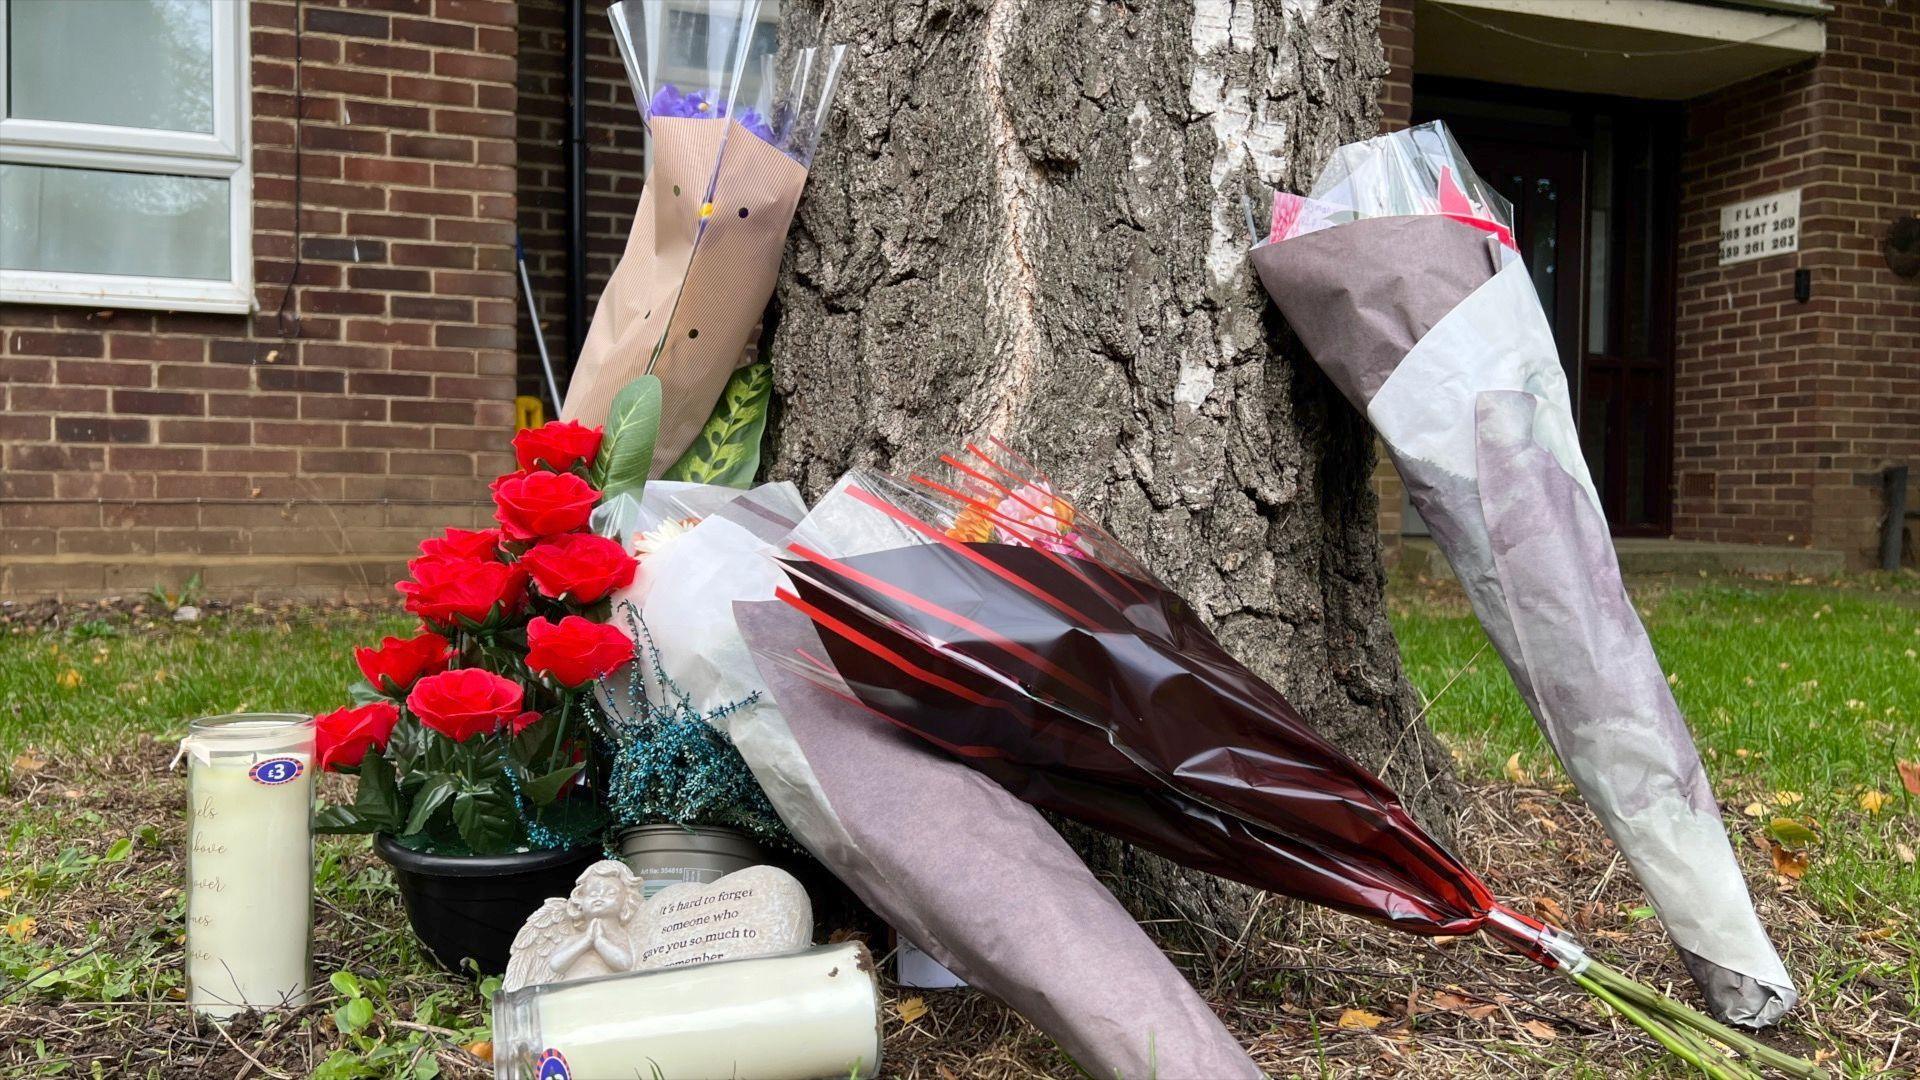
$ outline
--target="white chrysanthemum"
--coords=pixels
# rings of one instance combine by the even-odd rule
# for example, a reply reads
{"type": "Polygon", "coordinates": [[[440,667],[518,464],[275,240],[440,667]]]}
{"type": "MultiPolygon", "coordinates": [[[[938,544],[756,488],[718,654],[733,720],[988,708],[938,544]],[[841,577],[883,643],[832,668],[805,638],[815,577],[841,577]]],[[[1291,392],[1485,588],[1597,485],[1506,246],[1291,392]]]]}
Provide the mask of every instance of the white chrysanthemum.
{"type": "Polygon", "coordinates": [[[699,523],[699,518],[690,517],[682,519],[668,519],[653,529],[640,534],[633,542],[633,551],[637,558],[644,559],[661,551],[688,532],[699,523]]]}

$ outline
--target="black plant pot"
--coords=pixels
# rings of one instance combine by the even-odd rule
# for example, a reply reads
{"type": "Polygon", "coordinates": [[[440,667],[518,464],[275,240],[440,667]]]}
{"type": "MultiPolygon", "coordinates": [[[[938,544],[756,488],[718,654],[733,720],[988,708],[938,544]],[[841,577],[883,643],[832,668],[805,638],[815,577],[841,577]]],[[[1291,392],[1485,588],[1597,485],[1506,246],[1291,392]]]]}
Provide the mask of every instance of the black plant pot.
{"type": "Polygon", "coordinates": [[[422,853],[404,847],[383,833],[374,837],[374,852],[392,867],[412,928],[431,959],[451,972],[465,971],[464,960],[473,959],[483,974],[504,974],[511,943],[527,918],[548,898],[567,896],[581,871],[602,857],[599,847],[483,856],[450,856],[422,853]]]}

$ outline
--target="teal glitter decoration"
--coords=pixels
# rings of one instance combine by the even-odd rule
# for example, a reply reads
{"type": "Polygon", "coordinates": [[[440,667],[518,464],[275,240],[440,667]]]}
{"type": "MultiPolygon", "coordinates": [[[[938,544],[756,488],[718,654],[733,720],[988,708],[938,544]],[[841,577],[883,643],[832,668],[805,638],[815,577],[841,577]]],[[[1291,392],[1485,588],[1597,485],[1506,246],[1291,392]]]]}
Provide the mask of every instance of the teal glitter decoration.
{"type": "Polygon", "coordinates": [[[583,700],[589,717],[612,748],[607,797],[615,829],[640,825],[667,824],[734,828],[769,847],[793,850],[796,845],[738,751],[714,723],[757,702],[758,692],[703,712],[665,671],[659,648],[631,602],[621,605],[632,636],[640,645],[662,701],[650,693],[640,663],[630,664],[626,690],[632,712],[617,706],[619,696],[602,682],[602,693],[583,700]]]}

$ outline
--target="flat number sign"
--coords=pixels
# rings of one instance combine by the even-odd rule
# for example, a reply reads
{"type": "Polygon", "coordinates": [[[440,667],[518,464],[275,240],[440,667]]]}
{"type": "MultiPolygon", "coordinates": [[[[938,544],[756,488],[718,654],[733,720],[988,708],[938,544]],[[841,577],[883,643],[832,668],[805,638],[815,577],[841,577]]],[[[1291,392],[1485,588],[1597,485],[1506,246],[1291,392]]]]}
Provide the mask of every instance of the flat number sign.
{"type": "Polygon", "coordinates": [[[1733,264],[1799,250],[1801,189],[1794,189],[1776,194],[1729,205],[1721,208],[1719,256],[1719,265],[1733,264]]]}

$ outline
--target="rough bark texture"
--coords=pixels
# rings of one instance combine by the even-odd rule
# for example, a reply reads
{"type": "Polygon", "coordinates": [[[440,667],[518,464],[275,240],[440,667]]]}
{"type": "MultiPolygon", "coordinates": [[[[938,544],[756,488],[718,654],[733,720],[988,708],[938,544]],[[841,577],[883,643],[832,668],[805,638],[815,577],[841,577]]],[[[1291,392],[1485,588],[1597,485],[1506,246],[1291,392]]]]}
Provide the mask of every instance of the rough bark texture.
{"type": "MultiPolygon", "coordinates": [[[[1028,449],[1058,483],[1207,614],[1226,645],[1281,687],[1309,719],[1389,780],[1445,836],[1449,787],[1444,755],[1420,723],[1386,617],[1369,475],[1374,459],[1368,430],[1286,332],[1249,271],[1243,188],[1262,209],[1273,186],[1301,187],[1336,145],[1376,130],[1375,83],[1384,72],[1374,0],[785,0],[788,33],[851,43],[837,105],[798,215],[779,288],[773,342],[779,401],[770,470],[816,495],[853,464],[911,470],[965,439],[993,434],[1028,449]]],[[[1249,895],[1076,830],[1075,841],[1141,916],[1180,915],[1236,934],[1248,912],[1249,895]]]]}

